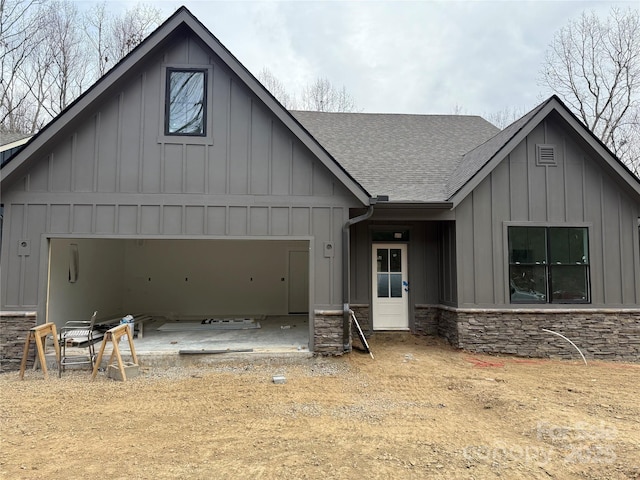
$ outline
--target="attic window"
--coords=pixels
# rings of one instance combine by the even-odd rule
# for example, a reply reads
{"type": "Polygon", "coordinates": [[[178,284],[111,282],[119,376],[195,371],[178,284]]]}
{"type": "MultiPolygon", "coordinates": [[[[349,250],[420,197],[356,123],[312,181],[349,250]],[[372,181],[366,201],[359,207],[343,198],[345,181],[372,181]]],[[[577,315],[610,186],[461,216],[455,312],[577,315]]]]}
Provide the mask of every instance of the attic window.
{"type": "Polygon", "coordinates": [[[557,163],[555,155],[555,145],[545,144],[536,144],[536,166],[557,166],[557,163]]]}
{"type": "Polygon", "coordinates": [[[179,135],[206,136],[207,71],[203,69],[169,69],[167,71],[165,130],[165,135],[179,135]]]}

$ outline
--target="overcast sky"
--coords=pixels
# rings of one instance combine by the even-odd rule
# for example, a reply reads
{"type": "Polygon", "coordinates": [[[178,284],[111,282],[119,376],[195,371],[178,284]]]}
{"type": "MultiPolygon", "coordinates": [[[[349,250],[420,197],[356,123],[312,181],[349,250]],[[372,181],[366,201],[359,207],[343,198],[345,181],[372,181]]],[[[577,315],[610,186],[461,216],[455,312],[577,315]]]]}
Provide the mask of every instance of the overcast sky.
{"type": "Polygon", "coordinates": [[[556,31],[586,10],[594,10],[605,17],[612,5],[637,8],[637,2],[526,1],[274,1],[146,0],[161,9],[168,15],[184,4],[254,75],[266,67],[293,93],[318,77],[325,77],[338,87],[345,86],[363,112],[405,113],[446,113],[487,114],[509,108],[529,110],[547,96],[537,82],[538,72],[547,47],[556,31]]]}

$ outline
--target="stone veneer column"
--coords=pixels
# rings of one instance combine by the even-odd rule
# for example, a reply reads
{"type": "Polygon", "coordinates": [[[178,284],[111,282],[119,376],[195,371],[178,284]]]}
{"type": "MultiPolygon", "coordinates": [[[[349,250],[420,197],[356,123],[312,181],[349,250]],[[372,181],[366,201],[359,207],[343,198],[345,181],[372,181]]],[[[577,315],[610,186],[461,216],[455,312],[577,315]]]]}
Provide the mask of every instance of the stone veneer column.
{"type": "MultiPolygon", "coordinates": [[[[372,330],[370,320],[370,308],[368,304],[351,304],[350,308],[354,313],[363,333],[364,333],[367,337],[372,330]]],[[[357,334],[356,329],[352,325],[351,338],[356,338],[357,334]]]]}
{"type": "MultiPolygon", "coordinates": [[[[0,314],[0,372],[16,371],[20,369],[20,365],[23,353],[24,345],[30,329],[36,326],[37,316],[36,312],[2,311],[0,314]]],[[[32,365],[35,358],[35,346],[32,345],[29,352],[29,364],[32,365]]]]}
{"type": "Polygon", "coordinates": [[[329,355],[341,355],[346,352],[343,343],[343,312],[340,310],[316,310],[314,313],[314,353],[329,355]]]}
{"type": "Polygon", "coordinates": [[[440,311],[437,305],[428,305],[416,304],[414,308],[414,333],[425,335],[438,335],[438,330],[440,315],[440,311]]]}

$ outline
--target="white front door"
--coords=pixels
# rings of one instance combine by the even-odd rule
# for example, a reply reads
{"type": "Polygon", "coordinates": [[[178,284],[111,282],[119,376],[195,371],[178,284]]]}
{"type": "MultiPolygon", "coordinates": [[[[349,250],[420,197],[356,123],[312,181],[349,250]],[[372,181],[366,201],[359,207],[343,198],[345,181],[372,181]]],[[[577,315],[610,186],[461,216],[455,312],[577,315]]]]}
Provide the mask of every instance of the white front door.
{"type": "Polygon", "coordinates": [[[403,244],[373,244],[372,248],[373,258],[372,264],[373,268],[372,275],[372,303],[373,315],[372,320],[374,330],[408,330],[408,287],[407,264],[407,246],[403,244]]]}

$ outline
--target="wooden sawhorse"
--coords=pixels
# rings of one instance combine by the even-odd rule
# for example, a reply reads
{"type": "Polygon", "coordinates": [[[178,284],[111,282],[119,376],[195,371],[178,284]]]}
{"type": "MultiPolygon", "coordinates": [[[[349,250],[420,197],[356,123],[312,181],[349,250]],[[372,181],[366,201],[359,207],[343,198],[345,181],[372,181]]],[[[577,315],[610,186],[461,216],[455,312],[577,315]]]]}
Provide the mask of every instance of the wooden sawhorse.
{"type": "Polygon", "coordinates": [[[121,376],[123,381],[126,381],[126,375],[124,366],[118,345],[122,336],[127,335],[132,358],[134,364],[137,364],[137,358],[131,333],[133,329],[129,330],[129,324],[122,324],[108,330],[105,334],[102,342],[101,347],[94,366],[91,379],[95,379],[102,360],[102,358],[107,342],[112,341],[113,349],[107,366],[107,370],[112,362],[115,356],[117,360],[121,376]]]}
{"type": "Polygon", "coordinates": [[[29,349],[32,338],[36,346],[39,361],[45,378],[48,378],[44,346],[44,339],[48,335],[52,335],[53,339],[57,362],[60,362],[60,348],[58,342],[56,327],[54,323],[50,322],[30,329],[24,347],[20,371],[20,379],[23,379],[28,357],[29,349]]]}

